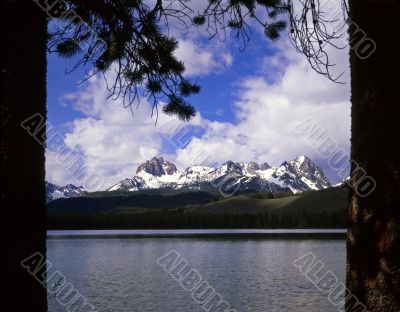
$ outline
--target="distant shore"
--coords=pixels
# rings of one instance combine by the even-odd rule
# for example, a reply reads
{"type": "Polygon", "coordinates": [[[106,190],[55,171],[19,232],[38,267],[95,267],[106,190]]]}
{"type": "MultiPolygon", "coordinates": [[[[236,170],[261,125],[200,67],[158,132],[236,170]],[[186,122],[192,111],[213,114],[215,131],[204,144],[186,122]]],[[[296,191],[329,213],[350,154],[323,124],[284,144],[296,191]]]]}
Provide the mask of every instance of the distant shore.
{"type": "Polygon", "coordinates": [[[141,238],[152,237],[187,238],[271,238],[300,239],[344,239],[346,234],[346,229],[210,229],[206,230],[202,229],[178,229],[174,230],[166,229],[158,230],[51,230],[47,231],[47,235],[48,239],[65,239],[88,238],[141,238]]]}

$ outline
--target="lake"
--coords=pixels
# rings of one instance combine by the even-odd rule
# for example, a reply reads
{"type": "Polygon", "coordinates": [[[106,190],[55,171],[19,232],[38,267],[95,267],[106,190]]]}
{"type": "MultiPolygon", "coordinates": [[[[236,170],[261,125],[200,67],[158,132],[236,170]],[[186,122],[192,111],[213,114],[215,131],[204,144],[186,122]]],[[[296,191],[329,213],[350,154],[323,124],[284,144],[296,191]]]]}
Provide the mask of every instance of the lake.
{"type": "MultiPolygon", "coordinates": [[[[321,293],[293,264],[295,260],[311,252],[322,262],[326,271],[332,271],[342,283],[345,278],[345,242],[342,230],[198,230],[142,231],[48,231],[48,259],[53,265],[53,270],[57,270],[63,274],[66,281],[71,283],[78,293],[98,311],[147,311],[172,312],[205,311],[211,307],[212,299],[208,304],[204,299],[208,290],[211,298],[224,300],[225,304],[236,311],[294,311],[298,312],[327,311],[338,311],[329,301],[326,294],[321,293]],[[189,272],[193,278],[193,284],[204,285],[203,298],[199,287],[191,291],[189,272]],[[186,275],[186,283],[181,281],[186,275]]],[[[54,295],[49,295],[49,312],[66,311],[66,307],[61,305],[54,295]]],[[[55,283],[49,283],[49,287],[53,287],[55,283]]]]}

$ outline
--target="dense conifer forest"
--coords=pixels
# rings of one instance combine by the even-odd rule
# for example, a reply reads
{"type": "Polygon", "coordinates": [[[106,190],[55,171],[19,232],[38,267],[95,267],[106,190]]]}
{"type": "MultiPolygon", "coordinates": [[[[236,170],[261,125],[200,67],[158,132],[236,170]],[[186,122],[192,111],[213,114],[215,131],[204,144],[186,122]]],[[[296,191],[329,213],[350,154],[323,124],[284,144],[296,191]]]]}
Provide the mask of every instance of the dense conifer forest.
{"type": "Polygon", "coordinates": [[[48,204],[48,229],[157,229],[198,228],[346,228],[346,200],[348,193],[346,188],[332,188],[327,190],[307,192],[301,194],[248,192],[229,198],[220,197],[217,192],[185,192],[149,194],[143,193],[126,195],[116,194],[109,195],[101,194],[96,194],[86,197],[54,200],[48,204]]]}

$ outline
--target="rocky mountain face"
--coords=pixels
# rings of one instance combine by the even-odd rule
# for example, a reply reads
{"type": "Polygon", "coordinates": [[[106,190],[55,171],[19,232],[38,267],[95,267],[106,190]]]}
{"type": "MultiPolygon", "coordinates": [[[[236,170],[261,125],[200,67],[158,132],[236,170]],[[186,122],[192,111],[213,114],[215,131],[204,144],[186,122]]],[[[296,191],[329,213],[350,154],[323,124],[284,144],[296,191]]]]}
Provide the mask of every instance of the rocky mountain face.
{"type": "Polygon", "coordinates": [[[329,187],[330,183],[320,168],[313,163],[310,159],[305,156],[299,156],[291,161],[284,161],[279,167],[271,167],[267,163],[259,164],[254,162],[246,163],[235,163],[231,161],[227,161],[218,168],[214,168],[202,166],[192,166],[183,171],[178,171],[174,164],[163,159],[155,157],[139,166],[134,177],[124,179],[107,190],[109,191],[132,191],[161,188],[168,189],[194,189],[198,190],[214,188],[220,188],[226,193],[232,193],[235,191],[269,191],[273,192],[284,191],[289,191],[296,193],[307,190],[319,190],[329,187]]]}
{"type": "Polygon", "coordinates": [[[179,172],[178,171],[175,165],[165,160],[161,157],[157,158],[158,157],[153,157],[152,159],[147,161],[143,164],[138,167],[136,173],[145,172],[146,172],[156,177],[160,177],[164,175],[171,175],[177,172],[179,172]]]}
{"type": "Polygon", "coordinates": [[[81,196],[87,193],[83,188],[82,186],[78,187],[72,184],[69,184],[65,186],[58,186],[49,182],[45,181],[45,185],[46,203],[59,198],[63,198],[76,197],[81,196]]]}

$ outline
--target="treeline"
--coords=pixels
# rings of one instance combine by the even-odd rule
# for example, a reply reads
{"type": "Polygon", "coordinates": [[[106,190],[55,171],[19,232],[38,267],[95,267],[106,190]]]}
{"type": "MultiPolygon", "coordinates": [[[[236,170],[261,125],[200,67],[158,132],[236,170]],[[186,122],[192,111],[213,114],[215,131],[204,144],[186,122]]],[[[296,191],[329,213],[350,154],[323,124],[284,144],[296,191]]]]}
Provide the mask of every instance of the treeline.
{"type": "Polygon", "coordinates": [[[130,213],[98,213],[48,214],[48,229],[168,229],[191,228],[195,229],[204,228],[303,228],[345,228],[346,224],[345,210],[341,211],[329,212],[324,211],[308,213],[303,211],[286,213],[232,214],[222,213],[191,213],[184,209],[178,209],[174,210],[154,210],[142,212],[130,213]]]}
{"type": "Polygon", "coordinates": [[[247,197],[257,199],[273,199],[282,198],[290,196],[293,196],[293,193],[289,192],[259,192],[249,191],[247,192],[243,192],[239,193],[242,194],[247,197]]]}

